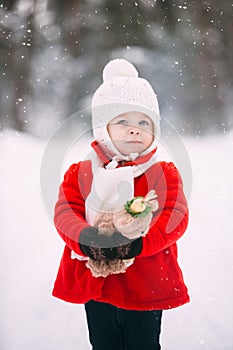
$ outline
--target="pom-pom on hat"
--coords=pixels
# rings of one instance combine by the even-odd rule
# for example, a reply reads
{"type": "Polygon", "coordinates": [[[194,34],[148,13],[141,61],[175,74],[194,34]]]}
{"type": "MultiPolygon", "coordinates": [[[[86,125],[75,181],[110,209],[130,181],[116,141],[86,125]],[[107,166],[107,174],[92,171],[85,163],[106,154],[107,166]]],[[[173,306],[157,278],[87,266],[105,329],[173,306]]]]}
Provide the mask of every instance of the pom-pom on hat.
{"type": "Polygon", "coordinates": [[[129,62],[123,59],[116,59],[111,61],[104,67],[103,74],[103,82],[105,82],[113,78],[114,77],[129,77],[138,78],[138,73],[135,67],[129,62]]]}
{"type": "Polygon", "coordinates": [[[124,59],[115,59],[107,63],[103,70],[103,82],[95,92],[92,99],[92,117],[93,133],[96,140],[114,155],[119,155],[119,151],[115,147],[111,141],[110,137],[107,130],[107,124],[115,117],[124,113],[134,111],[143,113],[149,116],[153,122],[154,126],[154,132],[155,136],[154,141],[150,147],[142,153],[144,154],[148,153],[157,146],[156,140],[160,135],[160,116],[157,96],[148,81],[142,78],[138,77],[138,73],[135,67],[128,61],[124,59]]]}

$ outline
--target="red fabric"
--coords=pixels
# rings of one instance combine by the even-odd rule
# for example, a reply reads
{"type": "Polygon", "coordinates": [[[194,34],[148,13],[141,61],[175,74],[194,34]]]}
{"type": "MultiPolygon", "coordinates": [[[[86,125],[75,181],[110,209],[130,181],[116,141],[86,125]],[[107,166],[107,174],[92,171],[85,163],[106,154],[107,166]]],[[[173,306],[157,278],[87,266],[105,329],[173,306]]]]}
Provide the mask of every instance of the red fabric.
{"type": "Polygon", "coordinates": [[[144,196],[150,190],[154,188],[158,196],[159,209],[155,214],[151,224],[149,233],[143,238],[143,250],[135,260],[134,264],[127,269],[126,273],[96,278],[92,276],[90,270],[85,266],[86,262],[71,258],[71,249],[80,255],[83,255],[77,242],[81,229],[88,225],[85,220],[85,199],[90,192],[92,179],[91,161],[85,161],[71,166],[65,175],[64,180],[60,188],[59,198],[55,208],[55,226],[66,244],[53,290],[53,295],[68,302],[77,303],[85,303],[91,299],[110,303],[121,308],[138,310],[167,309],[179,306],[189,301],[189,297],[177,259],[177,247],[176,242],[185,232],[188,222],[188,212],[186,200],[183,193],[180,175],[173,163],[160,162],[155,164],[142,175],[135,179],[135,196],[144,196]]]}
{"type": "MultiPolygon", "coordinates": [[[[106,166],[111,160],[111,158],[107,157],[107,156],[101,146],[98,142],[99,141],[93,141],[91,144],[91,145],[100,159],[102,160],[105,165],[106,166]]],[[[133,161],[129,161],[127,162],[127,166],[130,166],[142,164],[148,161],[149,161],[152,156],[152,155],[156,153],[157,148],[156,148],[149,153],[145,155],[141,156],[137,158],[133,161]]],[[[121,166],[120,164],[119,167],[121,166]]]]}

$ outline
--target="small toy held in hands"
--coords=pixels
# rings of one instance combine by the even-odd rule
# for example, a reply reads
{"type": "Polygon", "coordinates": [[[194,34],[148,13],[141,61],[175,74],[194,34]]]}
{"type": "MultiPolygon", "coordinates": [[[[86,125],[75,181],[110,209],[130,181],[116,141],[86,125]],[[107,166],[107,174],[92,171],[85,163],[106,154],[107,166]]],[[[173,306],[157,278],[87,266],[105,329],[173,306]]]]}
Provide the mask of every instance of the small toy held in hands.
{"type": "Polygon", "coordinates": [[[156,200],[157,196],[154,190],[151,190],[145,197],[139,196],[135,197],[126,203],[123,209],[113,214],[113,219],[114,225],[119,232],[124,236],[130,239],[135,239],[146,235],[149,229],[149,226],[152,219],[152,213],[158,209],[158,201],[156,200]]]}
{"type": "Polygon", "coordinates": [[[124,207],[125,207],[126,211],[132,215],[134,217],[144,217],[149,213],[152,211],[156,211],[158,208],[158,201],[154,199],[158,197],[157,196],[154,190],[151,190],[145,197],[141,196],[139,196],[135,197],[126,203],[124,207]]]}

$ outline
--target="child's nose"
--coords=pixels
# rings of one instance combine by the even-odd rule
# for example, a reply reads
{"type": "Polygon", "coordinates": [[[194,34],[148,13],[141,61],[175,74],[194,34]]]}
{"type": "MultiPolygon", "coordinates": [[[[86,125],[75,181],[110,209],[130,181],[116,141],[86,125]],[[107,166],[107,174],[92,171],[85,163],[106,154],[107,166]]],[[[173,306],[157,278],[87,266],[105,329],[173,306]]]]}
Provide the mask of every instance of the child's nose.
{"type": "Polygon", "coordinates": [[[136,127],[131,126],[129,130],[129,134],[134,135],[139,135],[140,134],[140,130],[136,127]]]}

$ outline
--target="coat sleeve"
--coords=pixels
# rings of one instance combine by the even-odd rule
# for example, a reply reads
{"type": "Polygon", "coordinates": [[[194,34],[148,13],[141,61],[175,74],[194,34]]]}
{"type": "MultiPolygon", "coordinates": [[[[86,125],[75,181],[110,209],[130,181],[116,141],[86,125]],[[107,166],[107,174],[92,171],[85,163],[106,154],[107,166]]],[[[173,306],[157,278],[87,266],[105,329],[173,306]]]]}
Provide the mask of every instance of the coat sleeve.
{"type": "Polygon", "coordinates": [[[69,248],[79,255],[85,256],[81,250],[79,244],[79,236],[82,229],[90,225],[85,221],[85,197],[83,189],[82,178],[79,174],[80,166],[81,162],[77,164],[73,164],[64,175],[64,179],[60,187],[58,200],[55,206],[55,211],[54,220],[55,226],[58,232],[69,248]]]}
{"type": "Polygon", "coordinates": [[[175,165],[171,162],[169,163],[163,162],[160,169],[158,179],[156,183],[156,192],[158,196],[159,209],[155,214],[150,225],[150,229],[147,235],[143,239],[143,248],[139,256],[140,257],[151,256],[174,244],[184,233],[188,224],[188,208],[186,199],[183,190],[183,185],[181,177],[175,165]]]}

